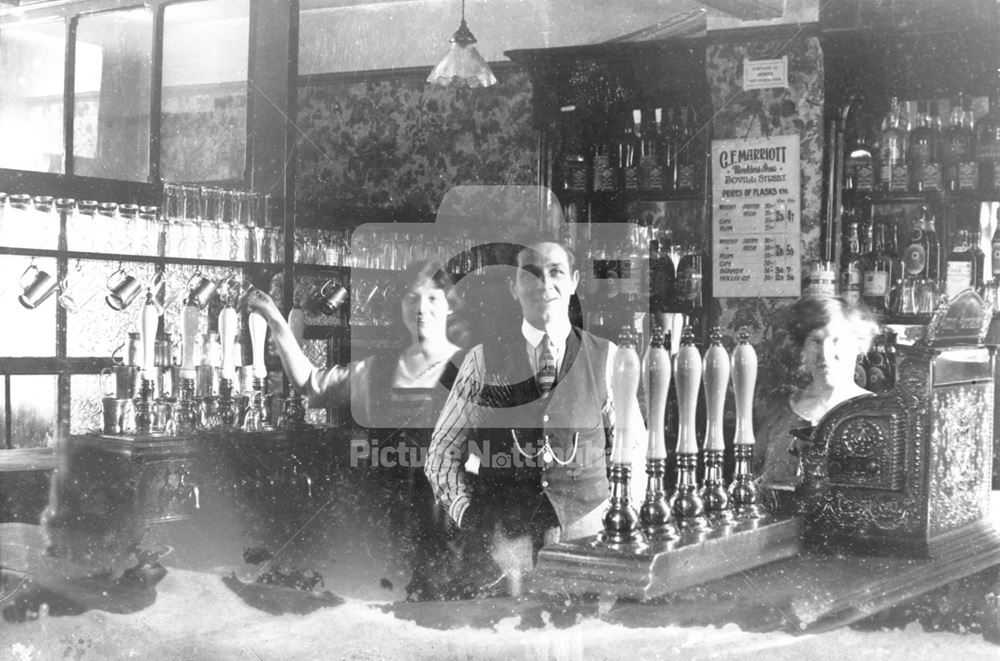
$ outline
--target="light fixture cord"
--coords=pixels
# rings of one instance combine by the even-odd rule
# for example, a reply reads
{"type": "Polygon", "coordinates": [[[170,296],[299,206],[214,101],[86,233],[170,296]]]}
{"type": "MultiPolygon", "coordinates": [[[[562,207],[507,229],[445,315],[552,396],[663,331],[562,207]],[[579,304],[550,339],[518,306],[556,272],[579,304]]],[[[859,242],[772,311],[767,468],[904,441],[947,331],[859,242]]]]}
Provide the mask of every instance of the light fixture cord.
{"type": "Polygon", "coordinates": [[[465,22],[464,12],[465,8],[465,0],[462,0],[461,11],[461,16],[462,22],[465,22]]]}

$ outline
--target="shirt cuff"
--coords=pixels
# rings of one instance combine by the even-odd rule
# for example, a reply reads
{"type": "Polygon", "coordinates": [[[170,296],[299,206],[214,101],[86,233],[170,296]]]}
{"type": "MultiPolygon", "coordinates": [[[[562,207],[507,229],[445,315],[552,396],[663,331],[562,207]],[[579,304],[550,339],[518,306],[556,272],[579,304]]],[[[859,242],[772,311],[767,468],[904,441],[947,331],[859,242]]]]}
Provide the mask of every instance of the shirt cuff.
{"type": "Polygon", "coordinates": [[[449,515],[454,522],[461,528],[462,523],[462,519],[470,504],[470,499],[466,496],[461,496],[453,502],[449,508],[449,515]]]}

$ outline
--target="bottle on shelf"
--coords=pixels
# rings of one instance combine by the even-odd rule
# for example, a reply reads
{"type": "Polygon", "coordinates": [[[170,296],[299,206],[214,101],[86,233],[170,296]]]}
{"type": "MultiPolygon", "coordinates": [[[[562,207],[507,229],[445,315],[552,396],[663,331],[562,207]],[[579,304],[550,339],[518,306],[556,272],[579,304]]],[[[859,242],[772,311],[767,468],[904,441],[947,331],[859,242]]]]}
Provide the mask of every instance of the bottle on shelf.
{"type": "Polygon", "coordinates": [[[702,253],[697,246],[690,246],[683,252],[676,270],[676,288],[678,304],[682,309],[700,309],[703,305],[704,262],[702,253]]]}
{"type": "Polygon", "coordinates": [[[917,106],[916,125],[910,133],[908,149],[908,163],[910,190],[917,192],[932,190],[941,190],[941,176],[937,140],[937,133],[931,122],[931,115],[928,111],[928,105],[926,101],[918,101],[917,106]]]}
{"type": "Polygon", "coordinates": [[[635,193],[640,187],[640,178],[639,171],[641,148],[641,127],[642,119],[641,110],[636,109],[631,112],[631,122],[626,121],[621,149],[621,162],[622,190],[635,193]]]}
{"type": "Polygon", "coordinates": [[[598,135],[595,139],[592,162],[593,192],[614,192],[616,188],[615,172],[611,163],[611,144],[608,140],[606,135],[598,135]]]}
{"type": "Polygon", "coordinates": [[[675,272],[673,262],[669,254],[670,248],[670,242],[669,235],[664,234],[654,234],[649,243],[649,279],[650,311],[655,315],[667,312],[669,306],[675,295],[675,272]]]}
{"type": "Polygon", "coordinates": [[[947,264],[945,272],[945,292],[950,300],[966,289],[972,288],[978,290],[982,272],[982,260],[978,259],[970,241],[969,231],[961,228],[957,233],[957,238],[948,255],[947,264]]]}
{"type": "Polygon", "coordinates": [[[962,130],[966,137],[967,145],[964,157],[958,162],[958,174],[957,189],[961,191],[976,191],[979,185],[979,165],[976,156],[976,125],[975,116],[972,106],[972,96],[965,96],[962,100],[962,130]]]}
{"type": "Polygon", "coordinates": [[[659,192],[664,190],[664,173],[660,158],[661,154],[659,147],[662,143],[661,129],[662,115],[662,109],[657,107],[654,111],[655,122],[651,127],[647,121],[647,126],[642,135],[640,148],[641,148],[639,167],[639,187],[641,191],[650,192],[659,192]]]}
{"type": "Polygon", "coordinates": [[[871,192],[875,190],[876,177],[875,168],[877,149],[875,136],[869,123],[861,116],[862,108],[860,104],[853,105],[846,121],[845,136],[846,140],[844,168],[844,187],[848,190],[860,192],[871,192]]]}
{"type": "Polygon", "coordinates": [[[988,112],[977,125],[976,130],[975,153],[979,168],[980,182],[980,191],[985,192],[1000,191],[1000,91],[995,91],[990,95],[988,112]]]}
{"type": "Polygon", "coordinates": [[[921,206],[919,216],[912,224],[902,258],[904,269],[904,287],[901,312],[908,314],[918,313],[925,314],[933,311],[940,277],[940,245],[935,228],[934,219],[927,206],[921,206]]]}
{"type": "Polygon", "coordinates": [[[676,163],[675,190],[679,192],[695,191],[697,182],[696,176],[697,162],[693,126],[693,109],[683,105],[680,109],[680,125],[678,139],[678,145],[675,158],[676,163]]]}
{"type": "Polygon", "coordinates": [[[884,192],[903,192],[907,190],[909,185],[906,161],[908,132],[907,121],[903,105],[897,97],[893,96],[890,101],[890,108],[883,121],[882,128],[878,143],[878,173],[879,189],[884,192]]]}
{"type": "Polygon", "coordinates": [[[847,226],[847,231],[844,241],[844,249],[840,274],[840,295],[850,307],[855,307],[860,303],[862,290],[863,268],[858,223],[852,219],[847,226]]]}
{"type": "Polygon", "coordinates": [[[900,267],[894,256],[887,250],[886,231],[886,223],[880,220],[874,223],[872,251],[865,258],[862,282],[862,298],[865,304],[876,314],[882,316],[886,314],[889,308],[891,287],[899,276],[900,267]]]}
{"type": "Polygon", "coordinates": [[[888,364],[885,347],[886,343],[886,332],[879,332],[874,339],[872,347],[867,356],[868,360],[867,380],[863,387],[876,394],[883,392],[891,388],[888,371],[888,364]]]}
{"type": "Polygon", "coordinates": [[[941,156],[943,183],[947,190],[955,191],[960,189],[960,163],[972,161],[972,141],[971,126],[966,127],[965,112],[963,107],[966,103],[964,94],[960,93],[953,98],[947,125],[941,132],[941,156]]]}
{"type": "Polygon", "coordinates": [[[561,164],[561,188],[565,191],[577,193],[587,193],[589,186],[589,176],[587,160],[584,150],[580,124],[573,110],[567,110],[561,124],[564,131],[561,164]]]}
{"type": "Polygon", "coordinates": [[[900,311],[900,302],[904,280],[904,269],[902,263],[898,236],[900,223],[899,219],[886,216],[881,220],[884,230],[886,259],[890,260],[890,274],[887,304],[888,310],[896,312],[900,311]]]}

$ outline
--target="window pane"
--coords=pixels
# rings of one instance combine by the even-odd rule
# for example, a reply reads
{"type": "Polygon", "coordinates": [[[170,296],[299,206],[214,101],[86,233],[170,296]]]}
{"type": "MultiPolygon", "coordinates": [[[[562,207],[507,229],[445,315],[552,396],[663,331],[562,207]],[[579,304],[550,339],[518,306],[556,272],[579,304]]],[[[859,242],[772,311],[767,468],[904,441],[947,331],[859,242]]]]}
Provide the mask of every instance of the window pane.
{"type": "Polygon", "coordinates": [[[107,12],[81,17],[77,26],[74,103],[74,172],[79,175],[146,181],[148,172],[150,86],[151,82],[152,10],[140,8],[124,11],[107,12]]]}
{"type": "MultiPolygon", "coordinates": [[[[53,258],[38,258],[33,261],[27,257],[3,256],[0,260],[0,319],[9,330],[4,333],[5,340],[0,347],[0,355],[15,357],[34,356],[55,356],[55,321],[56,291],[52,292],[33,309],[28,309],[19,300],[19,296],[25,291],[22,282],[30,288],[33,279],[45,280],[42,271],[54,280],[56,276],[56,264],[53,258]],[[28,268],[33,263],[35,267],[28,268]]],[[[40,295],[44,288],[36,287],[33,292],[40,295]]]]}
{"type": "Polygon", "coordinates": [[[11,397],[12,445],[16,448],[53,447],[56,431],[56,377],[52,375],[11,375],[11,397]]]}
{"type": "Polygon", "coordinates": [[[211,0],[166,6],[164,16],[163,77],[161,142],[161,174],[166,181],[236,181],[244,179],[247,107],[247,74],[249,51],[248,0],[211,0]]]}
{"type": "Polygon", "coordinates": [[[61,20],[52,22],[0,25],[0,146],[0,167],[47,172],[63,172],[63,104],[65,37],[65,25],[61,20]]]}
{"type": "Polygon", "coordinates": [[[83,434],[94,431],[101,431],[103,423],[102,398],[100,375],[91,375],[75,374],[70,377],[71,400],[70,409],[70,434],[83,434]]]}

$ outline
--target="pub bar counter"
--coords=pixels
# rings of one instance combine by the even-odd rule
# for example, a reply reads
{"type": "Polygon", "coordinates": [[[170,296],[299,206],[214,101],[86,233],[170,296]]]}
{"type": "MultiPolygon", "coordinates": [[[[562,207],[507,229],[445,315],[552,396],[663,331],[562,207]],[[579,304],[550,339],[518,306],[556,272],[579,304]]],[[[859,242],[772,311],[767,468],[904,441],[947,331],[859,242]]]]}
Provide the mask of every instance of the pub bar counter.
{"type": "MultiPolygon", "coordinates": [[[[389,3],[358,0],[0,1],[0,320],[0,613],[0,659],[457,658],[828,658],[995,658],[1000,637],[1000,467],[996,385],[1000,272],[1000,14],[995,3],[778,0],[632,3],[624,9],[594,0],[389,3]],[[580,276],[570,313],[573,324],[617,343],[608,383],[617,403],[637,397],[642,411],[618,410],[608,448],[609,504],[601,524],[581,539],[549,543],[538,552],[492,549],[504,573],[488,597],[407,602],[416,523],[407,497],[427,449],[359,426],[349,397],[314,402],[291,387],[263,317],[247,311],[246,300],[260,290],[273,298],[310,362],[327,367],[398,351],[399,273],[418,259],[443,263],[463,300],[450,317],[454,343],[470,349],[519,316],[509,283],[519,238],[542,231],[572,246],[580,276]],[[763,492],[751,463],[755,421],[773,415],[766,404],[799,379],[787,326],[789,306],[801,295],[833,295],[869,310],[878,324],[874,345],[857,357],[856,382],[873,393],[837,405],[813,427],[800,429],[802,482],[777,504],[763,492]],[[445,51],[468,55],[471,27],[489,70],[444,87],[426,79],[445,51]],[[638,446],[622,442],[636,429],[647,430],[638,446]]],[[[439,528],[452,551],[462,546],[456,525],[439,528]]]]}

